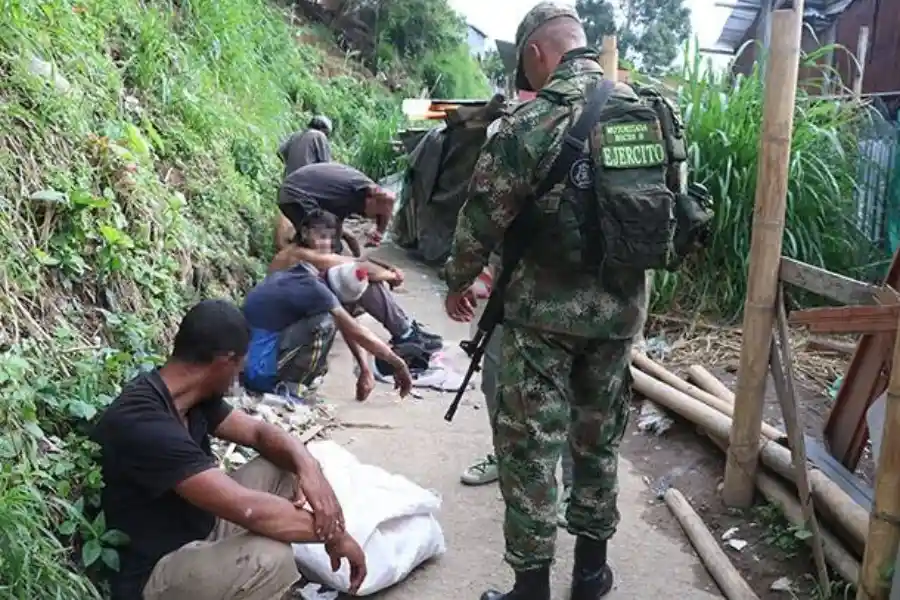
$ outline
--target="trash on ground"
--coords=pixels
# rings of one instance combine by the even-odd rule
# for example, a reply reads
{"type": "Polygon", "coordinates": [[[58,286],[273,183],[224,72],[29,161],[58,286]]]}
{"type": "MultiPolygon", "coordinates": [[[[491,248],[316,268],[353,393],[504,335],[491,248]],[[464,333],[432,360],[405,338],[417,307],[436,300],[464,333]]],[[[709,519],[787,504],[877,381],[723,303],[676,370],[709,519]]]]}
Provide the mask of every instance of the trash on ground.
{"type": "Polygon", "coordinates": [[[726,540],[726,544],[735,550],[739,552],[743,550],[748,544],[748,542],[744,540],[733,538],[726,540]]]}
{"type": "Polygon", "coordinates": [[[667,415],[655,404],[646,399],[642,404],[637,424],[638,429],[643,432],[648,432],[657,435],[661,435],[671,428],[674,423],[673,419],[667,415]]]}
{"type": "Polygon", "coordinates": [[[792,580],[788,577],[781,577],[773,582],[770,587],[770,590],[775,591],[789,592],[793,590],[792,580]]]}

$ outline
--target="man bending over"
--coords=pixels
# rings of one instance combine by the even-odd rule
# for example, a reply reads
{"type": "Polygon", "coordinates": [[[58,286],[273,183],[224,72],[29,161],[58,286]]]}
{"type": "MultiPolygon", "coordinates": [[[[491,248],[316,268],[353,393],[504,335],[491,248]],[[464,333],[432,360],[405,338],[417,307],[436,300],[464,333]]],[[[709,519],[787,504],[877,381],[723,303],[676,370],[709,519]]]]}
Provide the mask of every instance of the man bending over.
{"type": "Polygon", "coordinates": [[[332,242],[332,252],[341,255],[342,249],[343,220],[352,215],[362,216],[375,220],[378,240],[384,234],[393,213],[395,198],[393,193],[379,186],[362,172],[343,164],[329,162],[306,165],[290,173],[282,183],[278,196],[278,203],[281,210],[298,231],[308,213],[317,208],[335,215],[338,221],[338,227],[332,242]]]}
{"type": "Polygon", "coordinates": [[[304,262],[315,267],[322,273],[333,267],[346,264],[357,264],[365,268],[368,274],[369,286],[356,303],[344,303],[352,313],[356,304],[381,324],[391,335],[391,344],[396,347],[402,344],[418,345],[430,353],[442,348],[443,341],[440,336],[426,331],[421,325],[409,317],[399,305],[390,288],[403,283],[403,273],[391,266],[369,259],[358,262],[353,258],[333,253],[331,249],[333,237],[339,225],[336,216],[321,210],[313,210],[304,218],[294,242],[277,255],[270,266],[269,273],[304,262]]]}
{"type": "Polygon", "coordinates": [[[291,543],[323,543],[335,566],[346,558],[351,568],[351,586],[357,590],[367,574],[364,552],[346,530],[341,508],[319,465],[302,443],[278,427],[253,418],[227,404],[223,398],[241,368],[251,335],[240,310],[226,301],[210,300],[197,304],[185,315],[177,332],[171,357],[161,368],[131,380],[101,418],[91,436],[101,446],[104,483],[102,505],[109,527],[127,533],[131,543],[120,551],[121,568],[111,581],[113,600],[279,600],[299,578],[291,543]],[[229,476],[218,467],[210,447],[210,436],[253,448],[261,455],[229,476]]]}
{"type": "Polygon", "coordinates": [[[411,386],[411,377],[405,362],[369,330],[353,318],[341,305],[342,301],[349,303],[357,301],[369,288],[364,272],[352,264],[337,265],[326,274],[330,287],[319,276],[315,268],[302,262],[290,268],[272,273],[248,293],[243,312],[251,328],[250,350],[244,374],[244,384],[249,390],[261,393],[272,392],[283,383],[291,393],[298,393],[299,386],[307,387],[327,371],[327,359],[335,338],[336,330],[340,331],[360,368],[355,396],[361,401],[365,400],[374,388],[374,376],[362,352],[366,350],[393,366],[395,381],[405,396],[411,386]]]}

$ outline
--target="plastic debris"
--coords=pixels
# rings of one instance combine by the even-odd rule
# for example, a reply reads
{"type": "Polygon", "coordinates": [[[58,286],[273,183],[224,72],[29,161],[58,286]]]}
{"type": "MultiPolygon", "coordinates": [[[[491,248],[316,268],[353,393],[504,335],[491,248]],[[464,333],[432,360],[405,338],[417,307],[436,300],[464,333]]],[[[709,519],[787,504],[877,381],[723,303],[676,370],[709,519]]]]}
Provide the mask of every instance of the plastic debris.
{"type": "Polygon", "coordinates": [[[637,426],[640,431],[652,433],[656,435],[661,435],[674,425],[674,420],[666,414],[655,404],[648,400],[645,400],[642,405],[638,419],[637,426]]]}
{"type": "Polygon", "coordinates": [[[787,592],[791,592],[793,589],[793,585],[792,580],[788,577],[781,577],[773,582],[770,587],[770,590],[774,591],[787,592]]]}

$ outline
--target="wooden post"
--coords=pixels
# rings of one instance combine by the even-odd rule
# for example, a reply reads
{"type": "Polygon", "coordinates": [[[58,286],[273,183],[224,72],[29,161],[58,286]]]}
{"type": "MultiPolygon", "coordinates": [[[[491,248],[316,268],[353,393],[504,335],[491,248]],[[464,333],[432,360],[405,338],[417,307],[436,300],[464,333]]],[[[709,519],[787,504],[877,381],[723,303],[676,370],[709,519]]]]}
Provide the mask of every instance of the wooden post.
{"type": "Polygon", "coordinates": [[[726,504],[733,507],[749,507],[753,500],[758,463],[763,404],[773,327],[785,215],[788,171],[800,51],[803,0],[796,0],[792,10],[778,10],[772,14],[772,42],[766,75],[765,98],[754,214],[749,262],[748,285],[744,308],[743,335],[734,417],[726,465],[723,498],[726,504]]]}
{"type": "Polygon", "coordinates": [[[887,393],[883,437],[875,477],[874,503],[869,522],[869,532],[865,548],[858,587],[857,600],[887,600],[890,592],[891,572],[894,567],[900,541],[900,343],[894,343],[891,375],[887,393]]]}
{"type": "Polygon", "coordinates": [[[836,43],[836,29],[837,23],[836,21],[829,26],[824,35],[823,45],[828,48],[826,59],[826,73],[823,94],[827,94],[837,93],[836,79],[836,75],[833,71],[835,64],[835,57],[834,46],[836,43]]]}
{"type": "Polygon", "coordinates": [[[822,598],[831,598],[831,587],[823,548],[822,535],[815,512],[809,480],[808,462],[803,431],[800,421],[794,385],[794,374],[787,317],[782,284],[779,283],[777,297],[777,314],[778,344],[772,342],[770,364],[786,427],[792,456],[792,464],[802,512],[805,524],[812,536],[811,542],[814,560],[817,568],[822,598]]]}
{"type": "Polygon", "coordinates": [[[602,42],[600,59],[600,63],[606,78],[612,81],[617,81],[618,75],[618,60],[617,37],[613,35],[603,37],[602,42]]]}
{"type": "Polygon", "coordinates": [[[686,498],[677,489],[669,488],[664,494],[664,500],[681,525],[704,564],[728,600],[759,600],[759,598],[734,566],[716,539],[710,532],[699,515],[695,512],[686,498]]]}
{"type": "Polygon", "coordinates": [[[859,33],[856,57],[859,64],[853,83],[853,92],[858,101],[861,97],[863,86],[863,82],[867,57],[869,37],[869,26],[861,26],[859,33]]]}
{"type": "Polygon", "coordinates": [[[760,45],[757,46],[756,53],[757,62],[764,73],[768,63],[767,60],[770,54],[771,44],[772,28],[773,0],[761,0],[758,19],[756,38],[760,45]]]}

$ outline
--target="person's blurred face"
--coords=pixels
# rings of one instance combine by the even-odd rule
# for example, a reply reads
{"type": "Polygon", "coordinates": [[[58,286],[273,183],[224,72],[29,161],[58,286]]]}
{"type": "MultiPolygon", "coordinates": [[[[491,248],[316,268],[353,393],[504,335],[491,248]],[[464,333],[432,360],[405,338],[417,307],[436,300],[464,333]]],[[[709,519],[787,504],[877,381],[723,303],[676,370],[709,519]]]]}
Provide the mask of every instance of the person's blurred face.
{"type": "Polygon", "coordinates": [[[371,189],[366,197],[365,211],[365,215],[374,220],[379,231],[383,231],[393,214],[394,205],[396,197],[393,193],[388,190],[379,187],[371,189]]]}
{"type": "Polygon", "coordinates": [[[320,253],[330,253],[333,249],[333,241],[337,233],[334,228],[323,226],[315,226],[313,227],[304,229],[302,238],[305,246],[320,253]]]}
{"type": "Polygon", "coordinates": [[[209,396],[224,396],[229,392],[233,383],[241,371],[243,367],[245,356],[230,355],[217,357],[209,367],[205,378],[204,385],[209,396]]]}

